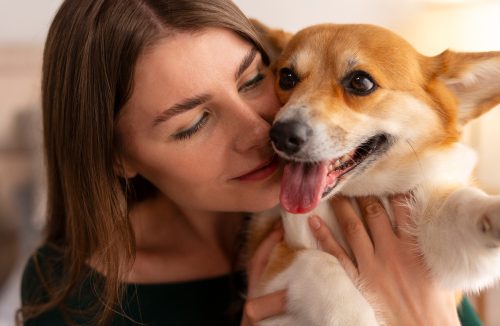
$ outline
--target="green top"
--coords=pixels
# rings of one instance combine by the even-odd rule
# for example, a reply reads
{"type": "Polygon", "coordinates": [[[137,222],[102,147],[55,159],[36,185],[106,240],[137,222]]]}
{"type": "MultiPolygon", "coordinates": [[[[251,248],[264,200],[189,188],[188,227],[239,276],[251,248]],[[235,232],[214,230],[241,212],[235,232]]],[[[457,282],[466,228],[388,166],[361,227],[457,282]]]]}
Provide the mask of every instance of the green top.
{"type": "Polygon", "coordinates": [[[482,326],[482,324],[480,320],[469,301],[465,298],[464,298],[458,307],[458,314],[459,312],[460,321],[463,326],[482,326]]]}
{"type": "MultiPolygon", "coordinates": [[[[128,284],[122,304],[124,315],[117,313],[113,316],[112,325],[223,325],[239,325],[243,303],[242,295],[245,287],[241,272],[236,274],[195,281],[159,284],[128,284]]],[[[21,294],[23,303],[32,302],[30,298],[46,299],[48,294],[44,291],[36,270],[34,259],[30,258],[26,266],[23,276],[21,294]]],[[[85,279],[71,297],[65,303],[69,308],[84,309],[92,303],[98,302],[92,280],[103,279],[95,275],[85,279]]],[[[59,309],[53,309],[37,317],[24,322],[28,326],[53,326],[66,325],[63,315],[59,309]]],[[[482,326],[478,318],[468,301],[464,299],[458,310],[462,326],[482,326]]],[[[42,270],[46,271],[43,264],[52,258],[57,254],[46,247],[42,247],[36,254],[42,270]]],[[[92,325],[92,320],[87,316],[79,316],[72,319],[77,325],[92,325]]]]}
{"type": "MultiPolygon", "coordinates": [[[[243,273],[234,274],[194,281],[159,284],[127,284],[121,310],[117,308],[121,312],[113,315],[112,325],[218,325],[240,325],[243,302],[241,289],[245,289],[243,273]]],[[[98,301],[98,290],[100,282],[105,279],[88,267],[89,276],[72,293],[71,297],[65,301],[66,311],[75,309],[80,310],[87,309],[98,301]]],[[[47,300],[47,291],[44,290],[36,269],[35,258],[33,257],[28,261],[23,274],[21,289],[22,303],[37,302],[47,300]]],[[[54,250],[44,246],[37,251],[36,256],[41,271],[46,275],[48,268],[53,268],[56,281],[62,279],[61,266],[55,259],[60,255],[54,250]]],[[[67,325],[63,315],[60,309],[54,309],[25,322],[25,326],[52,326],[67,325]]],[[[85,315],[74,314],[70,320],[78,325],[93,325],[92,313],[85,315]]]]}

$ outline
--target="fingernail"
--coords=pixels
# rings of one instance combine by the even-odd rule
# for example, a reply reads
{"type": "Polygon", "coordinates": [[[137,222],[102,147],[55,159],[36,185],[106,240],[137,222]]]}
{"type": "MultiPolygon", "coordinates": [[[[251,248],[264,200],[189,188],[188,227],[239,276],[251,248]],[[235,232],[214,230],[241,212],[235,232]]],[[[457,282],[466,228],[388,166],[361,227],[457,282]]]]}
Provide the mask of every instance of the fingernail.
{"type": "Polygon", "coordinates": [[[310,225],[313,229],[318,230],[320,228],[321,224],[319,219],[320,218],[314,215],[312,216],[310,216],[308,220],[310,225]]]}
{"type": "Polygon", "coordinates": [[[365,207],[365,210],[366,214],[373,215],[377,215],[381,213],[382,211],[382,207],[380,204],[376,203],[371,203],[365,207]]]}

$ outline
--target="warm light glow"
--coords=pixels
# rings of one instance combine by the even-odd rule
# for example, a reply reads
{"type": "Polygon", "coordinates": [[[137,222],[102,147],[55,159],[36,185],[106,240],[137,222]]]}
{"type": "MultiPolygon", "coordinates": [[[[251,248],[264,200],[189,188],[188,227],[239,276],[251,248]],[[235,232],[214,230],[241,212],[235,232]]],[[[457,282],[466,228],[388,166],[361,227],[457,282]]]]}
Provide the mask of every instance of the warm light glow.
{"type": "Polygon", "coordinates": [[[500,13],[500,1],[441,0],[424,0],[430,1],[434,4],[441,3],[447,3],[451,5],[443,6],[423,6],[421,13],[417,15],[400,29],[401,34],[421,52],[428,55],[434,55],[448,48],[457,51],[487,51],[500,50],[500,21],[497,14],[500,13]]]}
{"type": "Polygon", "coordinates": [[[469,3],[478,2],[478,0],[423,0],[425,3],[433,5],[447,5],[452,4],[452,5],[456,4],[460,4],[469,3]]]}
{"type": "MultiPolygon", "coordinates": [[[[491,51],[500,51],[500,22],[498,18],[500,11],[500,0],[422,0],[421,12],[416,15],[413,20],[408,21],[398,32],[414,45],[417,50],[426,55],[435,55],[447,49],[468,52],[491,51]]],[[[465,129],[464,141],[475,149],[478,154],[478,163],[476,173],[478,184],[486,191],[493,194],[500,194],[500,151],[498,151],[498,143],[500,143],[500,105],[484,116],[468,125],[465,129]]]]}

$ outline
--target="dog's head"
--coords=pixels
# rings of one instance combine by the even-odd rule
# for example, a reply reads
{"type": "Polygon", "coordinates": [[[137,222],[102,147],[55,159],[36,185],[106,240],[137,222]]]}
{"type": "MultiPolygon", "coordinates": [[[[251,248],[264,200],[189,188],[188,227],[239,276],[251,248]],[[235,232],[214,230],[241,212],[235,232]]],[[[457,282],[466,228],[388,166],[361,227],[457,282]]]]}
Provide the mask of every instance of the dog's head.
{"type": "Polygon", "coordinates": [[[277,92],[284,105],[278,114],[271,130],[271,137],[274,148],[283,157],[288,160],[282,182],[281,203],[286,210],[295,213],[304,213],[314,208],[321,199],[338,192],[354,181],[368,181],[381,171],[398,173],[404,167],[418,164],[418,157],[427,151],[448,147],[459,141],[461,130],[464,124],[500,103],[500,52],[467,54],[448,51],[434,57],[423,56],[404,40],[388,30],[370,25],[345,25],[325,24],[310,27],[297,33],[289,40],[274,64],[277,92]]]}

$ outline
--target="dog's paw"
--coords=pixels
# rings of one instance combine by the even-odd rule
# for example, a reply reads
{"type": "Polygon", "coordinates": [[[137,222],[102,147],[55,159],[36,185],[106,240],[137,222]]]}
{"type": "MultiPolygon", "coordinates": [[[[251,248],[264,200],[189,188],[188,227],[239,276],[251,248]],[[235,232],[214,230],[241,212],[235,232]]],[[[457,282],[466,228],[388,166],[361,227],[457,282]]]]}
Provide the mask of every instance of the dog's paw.
{"type": "Polygon", "coordinates": [[[486,211],[479,220],[478,225],[479,230],[483,235],[486,241],[487,246],[492,248],[496,248],[500,247],[500,200],[492,203],[487,207],[486,211]]]}

